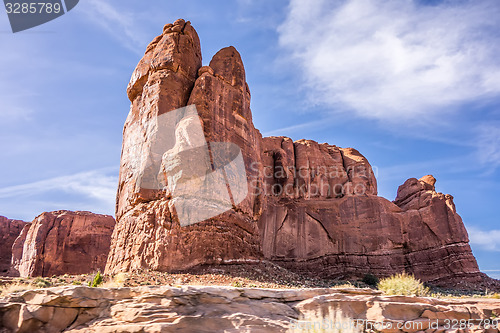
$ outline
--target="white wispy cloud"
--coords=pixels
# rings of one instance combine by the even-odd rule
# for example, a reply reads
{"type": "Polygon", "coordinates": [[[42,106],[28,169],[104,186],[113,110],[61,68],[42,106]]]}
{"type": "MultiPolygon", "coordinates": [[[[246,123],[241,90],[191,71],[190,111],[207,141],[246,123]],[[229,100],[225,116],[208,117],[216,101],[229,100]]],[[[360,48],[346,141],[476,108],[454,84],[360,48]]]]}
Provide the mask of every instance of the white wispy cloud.
{"type": "Polygon", "coordinates": [[[284,136],[289,135],[298,131],[299,130],[314,128],[316,129],[321,126],[328,126],[328,120],[331,120],[327,118],[325,119],[321,119],[308,122],[304,123],[300,123],[295,125],[284,127],[282,127],[264,132],[263,135],[264,137],[271,136],[284,136]]]}
{"type": "Polygon", "coordinates": [[[477,131],[478,132],[477,137],[475,141],[477,145],[477,155],[478,159],[486,168],[490,170],[494,170],[500,166],[500,123],[489,123],[478,126],[477,131]]]}
{"type": "Polygon", "coordinates": [[[286,21],[279,27],[280,43],[290,53],[293,60],[303,72],[306,83],[310,89],[311,102],[328,105],[339,111],[352,111],[363,117],[386,120],[408,120],[451,111],[464,103],[500,94],[500,36],[497,32],[500,28],[500,2],[493,0],[442,1],[437,5],[424,5],[415,0],[345,0],[339,1],[317,0],[291,0],[286,21]]]}
{"type": "Polygon", "coordinates": [[[34,182],[0,188],[0,209],[2,214],[10,217],[11,214],[15,214],[14,218],[20,218],[29,219],[44,211],[61,209],[78,210],[87,210],[98,213],[113,214],[114,210],[116,192],[118,180],[117,177],[117,168],[111,167],[87,171],[69,175],[52,178],[34,182]]]}
{"type": "Polygon", "coordinates": [[[4,94],[0,94],[0,99],[4,101],[2,103],[2,107],[0,110],[0,121],[3,123],[8,123],[18,121],[27,121],[31,119],[34,112],[33,108],[25,105],[25,103],[13,99],[12,95],[2,96],[4,94]]]}
{"type": "Polygon", "coordinates": [[[109,171],[116,171],[115,168],[104,168],[102,169],[88,171],[66,176],[62,176],[53,178],[30,183],[0,188],[0,198],[16,197],[29,194],[32,195],[54,190],[60,190],[68,192],[78,193],[90,197],[102,200],[110,200],[114,201],[114,195],[116,194],[117,180],[116,175],[109,175],[109,171]]]}
{"type": "Polygon", "coordinates": [[[467,226],[467,230],[469,235],[470,243],[473,247],[476,246],[481,249],[489,251],[500,251],[500,230],[482,230],[476,227],[467,226]]]}

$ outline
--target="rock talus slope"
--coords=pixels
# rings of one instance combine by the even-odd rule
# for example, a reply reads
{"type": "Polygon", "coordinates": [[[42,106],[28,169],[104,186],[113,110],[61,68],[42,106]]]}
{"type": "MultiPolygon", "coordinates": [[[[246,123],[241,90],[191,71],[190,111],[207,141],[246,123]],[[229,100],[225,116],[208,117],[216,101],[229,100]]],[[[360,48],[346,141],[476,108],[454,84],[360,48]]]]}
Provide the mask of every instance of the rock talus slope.
{"type": "Polygon", "coordinates": [[[12,246],[12,262],[9,275],[25,277],[36,276],[47,276],[69,274],[85,274],[104,270],[109,250],[111,237],[115,222],[113,216],[95,214],[88,212],[55,211],[53,212],[45,212],[40,215],[31,223],[25,226],[21,233],[12,246]]]}
{"type": "Polygon", "coordinates": [[[0,275],[6,275],[10,267],[11,260],[12,254],[12,246],[14,242],[21,232],[23,227],[28,223],[20,220],[14,220],[6,218],[7,217],[0,216],[0,275]]]}
{"type": "Polygon", "coordinates": [[[452,196],[435,192],[433,176],[409,180],[402,185],[394,203],[378,196],[375,176],[367,159],[356,150],[307,140],[294,141],[285,137],[263,138],[253,124],[250,106],[250,94],[241,57],[234,47],[224,48],[215,54],[208,66],[201,66],[200,40],[189,22],[178,20],[165,26],[163,33],[151,42],[133,74],[127,92],[132,104],[124,129],[116,214],[117,220],[106,270],[113,273],[141,268],[166,271],[183,270],[196,265],[255,260],[269,260],[304,273],[333,278],[361,277],[367,273],[384,276],[403,271],[415,274],[420,279],[437,284],[479,283],[486,278],[479,270],[468,243],[467,233],[455,209],[452,196]],[[182,147],[208,149],[212,142],[230,142],[239,147],[245,164],[248,193],[242,202],[232,201],[232,209],[199,223],[183,226],[172,189],[181,186],[193,174],[179,169],[179,159],[194,169],[217,163],[207,157],[200,163],[193,163],[193,153],[187,154],[182,147]],[[174,142],[167,152],[157,150],[162,133],[160,117],[187,105],[195,105],[199,117],[186,117],[176,123],[174,142]],[[187,136],[189,129],[201,126],[204,137],[187,136]],[[153,187],[144,179],[161,179],[166,187],[153,187]],[[178,173],[172,178],[172,169],[178,173]]]}

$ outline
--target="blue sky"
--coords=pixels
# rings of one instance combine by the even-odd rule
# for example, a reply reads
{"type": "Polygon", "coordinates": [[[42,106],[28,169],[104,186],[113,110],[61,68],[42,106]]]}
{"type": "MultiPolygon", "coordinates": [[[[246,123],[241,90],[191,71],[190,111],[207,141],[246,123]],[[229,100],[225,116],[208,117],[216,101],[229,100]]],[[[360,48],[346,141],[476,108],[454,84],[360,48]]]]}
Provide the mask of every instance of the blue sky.
{"type": "Polygon", "coordinates": [[[150,40],[161,33],[163,25],[181,17],[190,20],[200,35],[204,65],[222,47],[234,45],[242,55],[251,91],[254,123],[264,135],[286,135],[295,139],[305,138],[360,150],[377,170],[380,195],[393,201],[398,187],[408,178],[432,174],[437,178],[436,190],[454,195],[457,208],[468,229],[472,247],[482,270],[500,279],[500,229],[498,212],[500,179],[500,16],[500,2],[496,0],[419,1],[401,0],[327,0],[152,1],[128,1],[81,0],[78,6],[62,17],[28,31],[12,34],[5,11],[0,9],[0,149],[3,157],[0,166],[0,215],[29,221],[41,212],[59,209],[82,210],[113,214],[123,126],[130,105],[124,90],[132,72],[150,40]]]}

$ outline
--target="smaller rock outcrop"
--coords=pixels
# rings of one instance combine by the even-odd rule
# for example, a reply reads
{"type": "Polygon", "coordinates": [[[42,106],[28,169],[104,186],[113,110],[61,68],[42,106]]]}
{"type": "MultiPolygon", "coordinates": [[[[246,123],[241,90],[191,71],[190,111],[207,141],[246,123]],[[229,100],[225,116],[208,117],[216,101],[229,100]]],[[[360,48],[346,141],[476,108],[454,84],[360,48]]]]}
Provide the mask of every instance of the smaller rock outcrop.
{"type": "Polygon", "coordinates": [[[3,216],[0,216],[0,275],[3,275],[7,273],[9,269],[12,255],[11,249],[14,242],[21,232],[22,228],[28,223],[20,220],[9,219],[3,216]]]}
{"type": "Polygon", "coordinates": [[[98,270],[103,271],[105,266],[110,246],[111,236],[115,223],[113,216],[96,214],[90,212],[80,211],[63,211],[45,212],[40,215],[30,224],[26,225],[12,247],[12,261],[9,275],[25,277],[40,276],[47,276],[67,274],[82,274],[91,273],[98,270]]]}
{"type": "Polygon", "coordinates": [[[444,286],[461,285],[465,283],[475,284],[487,282],[488,278],[481,274],[469,244],[468,234],[461,218],[457,213],[452,195],[436,192],[435,187],[436,179],[430,174],[419,179],[411,178],[398,188],[397,196],[394,202],[402,211],[403,223],[403,234],[407,256],[407,262],[411,264],[411,270],[413,274],[431,284],[444,286]]]}

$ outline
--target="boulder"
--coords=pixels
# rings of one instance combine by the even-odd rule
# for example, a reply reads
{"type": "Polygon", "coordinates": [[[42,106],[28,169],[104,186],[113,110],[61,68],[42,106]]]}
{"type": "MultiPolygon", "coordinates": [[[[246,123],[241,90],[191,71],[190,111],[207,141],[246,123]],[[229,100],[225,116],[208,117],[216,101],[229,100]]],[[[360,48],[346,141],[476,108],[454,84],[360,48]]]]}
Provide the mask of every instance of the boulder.
{"type": "Polygon", "coordinates": [[[24,226],[28,223],[20,220],[15,220],[0,216],[0,275],[5,275],[9,271],[12,255],[12,246],[14,242],[21,232],[24,226]]]}
{"type": "Polygon", "coordinates": [[[111,236],[115,223],[114,217],[107,215],[103,215],[82,211],[63,211],[45,212],[33,220],[31,224],[26,225],[14,243],[11,269],[9,274],[13,276],[29,277],[38,276],[47,276],[69,274],[86,274],[104,270],[109,250],[111,236]]]}

